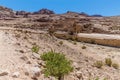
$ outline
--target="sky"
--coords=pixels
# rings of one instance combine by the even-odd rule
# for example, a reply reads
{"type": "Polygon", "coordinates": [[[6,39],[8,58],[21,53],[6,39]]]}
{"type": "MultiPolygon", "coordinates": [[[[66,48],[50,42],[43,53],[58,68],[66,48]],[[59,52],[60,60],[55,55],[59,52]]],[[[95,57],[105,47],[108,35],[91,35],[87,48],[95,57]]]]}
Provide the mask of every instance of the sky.
{"type": "Polygon", "coordinates": [[[56,13],[59,14],[64,13],[68,11],[80,12],[84,12],[90,15],[96,14],[100,14],[104,16],[111,16],[120,15],[120,0],[0,0],[0,5],[3,6],[11,8],[14,10],[23,10],[33,12],[33,11],[37,11],[43,8],[46,8],[52,10],[56,13]]]}

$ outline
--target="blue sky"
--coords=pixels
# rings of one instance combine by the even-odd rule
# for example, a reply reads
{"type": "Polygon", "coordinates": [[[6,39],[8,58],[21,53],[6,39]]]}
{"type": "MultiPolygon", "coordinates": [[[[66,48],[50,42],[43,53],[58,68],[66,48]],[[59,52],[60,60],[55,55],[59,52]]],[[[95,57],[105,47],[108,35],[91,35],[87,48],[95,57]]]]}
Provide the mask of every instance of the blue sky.
{"type": "Polygon", "coordinates": [[[0,0],[0,5],[8,7],[13,9],[14,10],[20,10],[33,11],[31,12],[36,11],[42,8],[47,8],[52,10],[56,12],[57,13],[65,13],[67,11],[83,12],[87,13],[91,15],[92,14],[100,14],[106,16],[120,15],[120,0],[0,0]]]}

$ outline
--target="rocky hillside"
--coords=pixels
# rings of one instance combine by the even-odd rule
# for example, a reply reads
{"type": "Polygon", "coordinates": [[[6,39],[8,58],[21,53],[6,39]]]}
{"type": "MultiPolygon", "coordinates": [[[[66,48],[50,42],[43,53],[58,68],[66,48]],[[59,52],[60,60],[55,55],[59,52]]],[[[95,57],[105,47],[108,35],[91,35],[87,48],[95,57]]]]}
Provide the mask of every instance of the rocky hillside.
{"type": "MultiPolygon", "coordinates": [[[[0,10],[1,19],[5,19],[9,17],[13,19],[14,20],[18,21],[20,19],[19,24],[15,23],[15,24],[11,26],[18,28],[28,28],[41,29],[46,30],[50,28],[52,28],[56,31],[64,31],[70,33],[68,32],[77,33],[75,32],[80,33],[78,32],[85,33],[115,33],[119,34],[120,33],[119,29],[120,23],[119,16],[107,17],[99,16],[95,15],[91,16],[87,14],[82,12],[80,13],[73,12],[69,11],[67,13],[63,14],[56,14],[52,11],[47,9],[42,9],[38,11],[31,13],[32,12],[20,11],[14,11],[11,9],[4,7],[2,7],[1,5],[0,10]],[[25,22],[26,23],[22,23],[23,19],[25,22]]],[[[9,24],[9,22],[5,21],[6,22],[9,24]]]]}
{"type": "MultiPolygon", "coordinates": [[[[11,9],[0,6],[0,47],[1,45],[0,52],[0,80],[57,80],[52,76],[46,77],[43,71],[43,70],[46,66],[45,67],[45,62],[39,56],[45,52],[49,52],[52,48],[55,52],[63,53],[72,63],[73,71],[69,74],[64,76],[64,80],[120,80],[120,66],[119,68],[120,62],[119,64],[120,58],[120,48],[106,46],[98,45],[97,44],[90,40],[92,44],[90,44],[82,42],[77,42],[76,35],[83,36],[81,37],[86,37],[86,36],[90,38],[94,37],[98,43],[100,42],[102,43],[109,44],[108,42],[115,45],[120,44],[118,40],[117,43],[113,43],[110,41],[113,37],[115,40],[119,39],[120,41],[120,17],[118,16],[108,17],[104,17],[99,15],[95,15],[91,16],[83,12],[79,13],[68,11],[67,13],[61,14],[56,14],[52,11],[47,9],[43,9],[33,13],[24,11],[14,11],[11,9]],[[62,35],[63,39],[58,38],[53,34],[57,32],[63,34],[67,34],[67,36],[62,35]],[[39,49],[37,53],[36,53],[31,49],[36,45],[39,49]],[[74,40],[70,38],[69,37],[69,36],[73,36],[74,40]],[[104,42],[105,38],[109,39],[107,40],[109,41],[104,42]],[[101,40],[97,39],[99,38],[103,40],[101,40]],[[116,35],[116,37],[113,36],[116,35]]],[[[78,39],[81,40],[82,38],[78,39]]]]}
{"type": "Polygon", "coordinates": [[[107,47],[103,46],[90,44],[78,42],[76,42],[68,40],[56,39],[58,38],[53,37],[48,34],[41,32],[36,31],[36,32],[20,30],[16,30],[5,28],[0,28],[0,47],[1,45],[0,52],[0,79],[3,80],[55,80],[55,78],[53,77],[45,77],[43,70],[45,65],[44,61],[40,58],[40,55],[51,50],[52,49],[58,52],[65,54],[67,58],[73,62],[72,65],[74,68],[73,72],[72,72],[68,75],[65,76],[65,80],[87,80],[92,79],[94,80],[98,78],[101,80],[107,79],[108,80],[119,80],[120,78],[120,72],[119,67],[109,66],[105,64],[105,60],[106,58],[110,58],[112,61],[112,63],[116,63],[118,66],[119,64],[120,57],[119,59],[120,53],[119,55],[120,49],[118,48],[107,47]],[[32,49],[32,48],[35,44],[36,45],[40,47],[40,49],[38,53],[33,52],[32,49]],[[99,65],[99,61],[102,61],[101,65],[100,63],[99,65]],[[62,41],[62,45],[61,43],[62,41]]]}
{"type": "Polygon", "coordinates": [[[13,10],[2,6],[0,6],[0,18],[11,17],[15,16],[14,15],[14,14],[13,10]]]}

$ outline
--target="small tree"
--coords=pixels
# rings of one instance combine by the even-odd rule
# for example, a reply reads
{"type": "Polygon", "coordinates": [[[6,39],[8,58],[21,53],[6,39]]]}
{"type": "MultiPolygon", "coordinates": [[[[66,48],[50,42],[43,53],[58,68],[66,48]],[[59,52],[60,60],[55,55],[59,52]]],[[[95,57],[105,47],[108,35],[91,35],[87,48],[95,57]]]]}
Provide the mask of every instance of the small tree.
{"type": "Polygon", "coordinates": [[[67,74],[73,70],[73,66],[72,68],[71,63],[69,60],[67,60],[64,54],[57,53],[52,51],[45,53],[41,55],[42,60],[46,61],[46,67],[44,71],[45,75],[48,76],[53,76],[57,78],[59,79],[57,80],[64,80],[64,75],[67,74]]]}

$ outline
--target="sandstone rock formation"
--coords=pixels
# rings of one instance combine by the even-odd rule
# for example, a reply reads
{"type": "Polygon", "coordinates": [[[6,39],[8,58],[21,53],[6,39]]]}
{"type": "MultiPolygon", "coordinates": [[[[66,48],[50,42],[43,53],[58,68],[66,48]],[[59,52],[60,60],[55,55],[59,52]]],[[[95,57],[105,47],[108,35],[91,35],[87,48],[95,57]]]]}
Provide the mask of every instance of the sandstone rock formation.
{"type": "Polygon", "coordinates": [[[14,13],[12,9],[1,6],[0,7],[0,18],[11,17],[15,16],[14,15],[14,13]]]}

